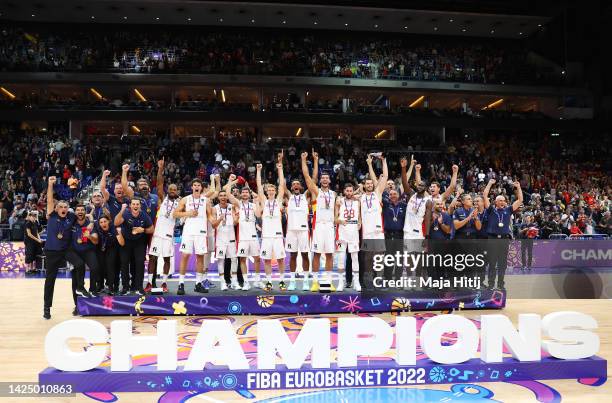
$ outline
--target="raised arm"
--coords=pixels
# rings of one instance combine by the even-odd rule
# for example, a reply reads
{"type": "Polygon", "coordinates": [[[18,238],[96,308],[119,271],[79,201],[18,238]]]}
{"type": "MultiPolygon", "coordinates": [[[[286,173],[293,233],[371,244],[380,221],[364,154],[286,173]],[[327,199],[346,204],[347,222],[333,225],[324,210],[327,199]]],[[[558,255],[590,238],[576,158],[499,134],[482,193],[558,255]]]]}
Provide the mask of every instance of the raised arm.
{"type": "Polygon", "coordinates": [[[134,197],[134,191],[128,184],[127,175],[129,171],[129,164],[124,164],[122,167],[121,184],[124,191],[130,200],[134,197]]]}
{"type": "Polygon", "coordinates": [[[381,159],[382,163],[382,175],[376,186],[376,192],[379,198],[379,200],[382,196],[382,194],[385,189],[387,180],[388,180],[388,167],[387,163],[386,158],[383,154],[379,158],[381,159]]]}
{"type": "Polygon", "coordinates": [[[123,214],[127,207],[127,204],[123,203],[120,211],[114,218],[114,226],[117,227],[121,226],[122,225],[124,221],[123,214]]]}
{"type": "Polygon", "coordinates": [[[281,204],[283,201],[284,195],[286,187],[286,183],[283,170],[283,161],[284,153],[281,149],[281,153],[279,153],[277,161],[277,168],[279,180],[278,194],[277,198],[281,204]]]}
{"type": "Polygon", "coordinates": [[[263,209],[263,205],[265,198],[261,177],[262,164],[258,163],[256,166],[256,173],[257,195],[257,200],[256,209],[255,213],[257,217],[261,216],[263,209]]]}
{"type": "Polygon", "coordinates": [[[302,172],[308,189],[311,193],[313,199],[316,199],[318,196],[318,188],[309,173],[307,165],[307,159],[308,155],[305,151],[301,155],[301,160],[302,172]]]}
{"type": "Polygon", "coordinates": [[[233,206],[238,207],[239,207],[239,200],[232,194],[231,190],[233,186],[236,182],[236,176],[235,174],[231,174],[228,179],[228,180],[227,184],[223,187],[223,190],[227,193],[228,199],[228,200],[233,206]]]}
{"type": "Polygon", "coordinates": [[[368,170],[369,178],[373,181],[375,189],[378,185],[379,181],[377,177],[373,168],[372,161],[373,160],[371,154],[367,154],[366,162],[368,167],[368,170]]]}
{"type": "Polygon", "coordinates": [[[107,189],[107,177],[110,175],[111,171],[109,170],[104,170],[101,176],[101,180],[99,184],[99,189],[105,201],[106,202],[107,202],[110,196],[110,195],[107,189]]]}
{"type": "Polygon", "coordinates": [[[401,173],[401,180],[404,194],[409,198],[412,195],[413,191],[409,183],[415,161],[411,155],[411,161],[410,166],[407,170],[408,163],[407,159],[403,157],[400,161],[401,173]]]}
{"type": "Polygon", "coordinates": [[[421,173],[421,166],[420,164],[416,164],[415,167],[415,184],[419,184],[422,182],[421,173]]]}
{"type": "Polygon", "coordinates": [[[520,182],[516,181],[513,184],[516,190],[517,198],[512,204],[512,210],[515,211],[520,207],[523,202],[523,194],[520,182]]]}
{"type": "Polygon", "coordinates": [[[319,157],[318,152],[316,152],[313,147],[312,151],[313,165],[313,172],[312,177],[314,184],[318,183],[319,167],[319,157]]]}
{"type": "Polygon", "coordinates": [[[216,198],[220,189],[220,176],[216,174],[211,174],[210,177],[210,186],[208,191],[205,195],[208,199],[212,199],[216,198]]]}
{"type": "Polygon", "coordinates": [[[483,191],[483,200],[485,209],[488,209],[490,205],[489,195],[491,188],[495,183],[495,179],[490,179],[485,188],[483,191]]]}
{"type": "Polygon", "coordinates": [[[160,203],[164,199],[165,195],[164,190],[164,164],[165,162],[163,157],[161,160],[158,160],[158,167],[157,174],[156,187],[157,193],[160,203]]]}
{"type": "Polygon", "coordinates": [[[459,167],[457,165],[453,165],[452,168],[452,173],[451,182],[442,195],[442,198],[445,202],[448,198],[453,192],[456,186],[459,167]]]}
{"type": "Polygon", "coordinates": [[[47,219],[49,218],[55,207],[54,199],[53,194],[53,189],[55,182],[56,184],[57,178],[54,176],[52,176],[48,178],[47,196],[47,202],[46,215],[47,219]]]}

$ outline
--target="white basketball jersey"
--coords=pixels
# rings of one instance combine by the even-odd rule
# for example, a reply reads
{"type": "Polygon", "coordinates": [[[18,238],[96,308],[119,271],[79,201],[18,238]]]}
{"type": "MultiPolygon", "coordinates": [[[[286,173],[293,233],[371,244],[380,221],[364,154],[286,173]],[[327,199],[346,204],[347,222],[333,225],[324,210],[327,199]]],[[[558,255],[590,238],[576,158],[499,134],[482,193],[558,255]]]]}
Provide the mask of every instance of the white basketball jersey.
{"type": "Polygon", "coordinates": [[[364,237],[371,234],[383,233],[382,210],[381,201],[376,193],[372,192],[371,194],[363,194],[360,199],[360,203],[362,222],[362,230],[364,237]]]}
{"type": "Polygon", "coordinates": [[[215,238],[216,242],[227,242],[235,239],[235,234],[233,212],[233,206],[228,203],[225,208],[218,204],[214,207],[216,216],[218,218],[225,216],[225,224],[222,222],[217,226],[215,234],[216,234],[215,238]]]}
{"type": "Polygon", "coordinates": [[[264,206],[262,214],[262,238],[283,238],[282,225],[282,221],[280,204],[277,199],[271,200],[265,199],[264,206]]]}
{"type": "Polygon", "coordinates": [[[424,239],[423,228],[423,221],[426,209],[426,205],[430,197],[426,196],[420,198],[414,193],[408,201],[404,227],[404,239],[424,239]]]}
{"type": "Polygon", "coordinates": [[[239,240],[257,240],[256,222],[256,218],[254,213],[255,209],[255,205],[253,203],[240,201],[239,212],[239,221],[238,225],[239,229],[239,240]]]}
{"type": "Polygon", "coordinates": [[[360,209],[360,205],[359,200],[354,199],[350,200],[343,198],[340,205],[339,212],[339,219],[344,220],[344,224],[338,224],[338,238],[339,240],[351,243],[359,243],[359,226],[358,228],[360,209]]]}
{"type": "Polygon", "coordinates": [[[154,234],[154,236],[160,237],[168,239],[172,239],[174,234],[174,230],[176,219],[172,215],[179,203],[179,199],[170,200],[168,196],[166,196],[159,207],[157,213],[154,234]]]}
{"type": "Polygon", "coordinates": [[[288,204],[287,219],[287,230],[308,230],[308,216],[309,212],[308,205],[308,201],[305,194],[301,194],[297,195],[291,194],[289,198],[288,204]]]}
{"type": "Polygon", "coordinates": [[[183,234],[190,235],[206,235],[208,227],[207,212],[207,199],[204,195],[199,198],[194,198],[192,194],[186,197],[185,212],[196,211],[199,213],[196,217],[186,217],[183,230],[183,234]]]}
{"type": "Polygon", "coordinates": [[[334,191],[328,190],[324,192],[322,189],[320,189],[316,201],[316,206],[315,225],[319,224],[323,224],[330,223],[333,225],[334,219],[334,211],[335,201],[336,195],[334,191]]]}

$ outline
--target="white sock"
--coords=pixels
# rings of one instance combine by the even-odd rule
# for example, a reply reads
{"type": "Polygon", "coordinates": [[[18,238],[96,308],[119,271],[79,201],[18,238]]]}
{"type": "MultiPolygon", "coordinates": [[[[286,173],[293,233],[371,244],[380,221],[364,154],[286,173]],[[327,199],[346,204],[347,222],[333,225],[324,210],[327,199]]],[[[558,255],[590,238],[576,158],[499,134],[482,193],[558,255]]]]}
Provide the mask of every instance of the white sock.
{"type": "Polygon", "coordinates": [[[153,278],[153,274],[151,273],[149,273],[148,276],[148,282],[151,283],[152,283],[153,278]]]}
{"type": "Polygon", "coordinates": [[[179,283],[181,284],[185,283],[184,282],[185,275],[183,274],[179,274],[179,283]]]}
{"type": "Polygon", "coordinates": [[[203,277],[203,273],[196,272],[196,283],[200,283],[201,282],[203,277]]]}
{"type": "Polygon", "coordinates": [[[231,277],[231,279],[232,283],[236,283],[238,282],[237,277],[236,273],[235,275],[234,273],[231,277]]]}
{"type": "Polygon", "coordinates": [[[290,274],[290,280],[293,280],[291,281],[295,280],[295,274],[296,273],[292,272],[290,274]]]}
{"type": "Polygon", "coordinates": [[[168,278],[168,274],[163,274],[163,283],[166,283],[168,278]]]}

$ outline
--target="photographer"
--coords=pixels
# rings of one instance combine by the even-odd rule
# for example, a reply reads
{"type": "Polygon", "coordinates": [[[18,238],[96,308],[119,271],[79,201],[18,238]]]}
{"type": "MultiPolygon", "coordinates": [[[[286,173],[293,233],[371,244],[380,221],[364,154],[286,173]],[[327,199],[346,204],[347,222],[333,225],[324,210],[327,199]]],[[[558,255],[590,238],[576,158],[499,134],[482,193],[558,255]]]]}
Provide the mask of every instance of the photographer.
{"type": "Polygon", "coordinates": [[[27,212],[25,227],[25,238],[24,236],[25,251],[26,275],[30,275],[36,273],[36,257],[42,253],[42,246],[43,242],[40,238],[39,233],[38,212],[34,211],[27,212]]]}

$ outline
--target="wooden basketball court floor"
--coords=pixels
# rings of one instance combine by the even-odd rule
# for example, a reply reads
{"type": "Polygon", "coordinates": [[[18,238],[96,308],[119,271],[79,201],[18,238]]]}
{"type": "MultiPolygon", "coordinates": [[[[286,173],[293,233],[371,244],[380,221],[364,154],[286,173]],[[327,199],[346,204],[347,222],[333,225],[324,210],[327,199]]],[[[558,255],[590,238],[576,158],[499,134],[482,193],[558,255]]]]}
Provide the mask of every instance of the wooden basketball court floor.
{"type": "MultiPolygon", "coordinates": [[[[54,325],[71,318],[72,304],[69,279],[58,279],[55,289],[55,299],[51,320],[47,321],[42,318],[42,301],[43,279],[0,279],[0,288],[2,312],[0,316],[0,382],[36,382],[38,373],[47,366],[43,348],[45,334],[54,325]]],[[[143,402],[250,402],[268,399],[275,401],[304,401],[331,402],[388,401],[392,399],[400,402],[415,401],[458,401],[450,392],[452,384],[438,385],[406,386],[402,389],[390,388],[371,390],[346,388],[342,390],[324,393],[312,390],[259,391],[253,390],[251,399],[244,397],[235,392],[212,392],[196,395],[186,396],[180,392],[172,394],[154,393],[122,393],[91,396],[79,394],[73,397],[36,398],[16,397],[0,397],[0,402],[92,402],[96,401],[143,402]]],[[[492,391],[494,395],[488,399],[478,401],[523,402],[537,402],[535,391],[539,393],[544,401],[585,402],[612,402],[612,386],[609,381],[598,387],[583,385],[574,380],[555,380],[527,383],[521,385],[508,383],[483,383],[479,385],[492,391]]],[[[509,299],[503,312],[514,321],[519,313],[536,313],[544,315],[551,312],[565,310],[574,310],[591,315],[598,321],[601,347],[598,355],[609,360],[608,367],[610,372],[612,360],[612,300],[545,300],[509,299]]],[[[179,323],[179,341],[192,341],[199,327],[199,317],[174,317],[179,323]]],[[[135,329],[142,335],[154,333],[153,324],[162,317],[132,317],[135,329]]],[[[234,328],[252,329],[248,326],[256,320],[255,316],[233,316],[234,328]]],[[[492,311],[462,311],[458,313],[477,320],[479,315],[492,311]]],[[[91,317],[106,325],[117,317],[91,317]]],[[[381,318],[393,322],[392,314],[379,314],[381,318]]],[[[252,336],[255,329],[244,334],[252,336]]],[[[341,315],[324,315],[332,318],[341,315]]],[[[467,399],[462,401],[477,401],[467,399]]]]}

